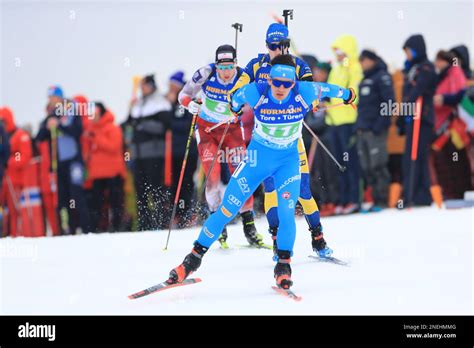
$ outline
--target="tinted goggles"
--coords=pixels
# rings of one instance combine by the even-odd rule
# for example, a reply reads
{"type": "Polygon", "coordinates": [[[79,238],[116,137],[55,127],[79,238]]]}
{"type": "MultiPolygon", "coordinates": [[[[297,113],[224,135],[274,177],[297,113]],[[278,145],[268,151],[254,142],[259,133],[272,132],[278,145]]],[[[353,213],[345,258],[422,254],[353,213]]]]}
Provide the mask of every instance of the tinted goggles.
{"type": "Polygon", "coordinates": [[[230,70],[234,69],[235,65],[234,64],[231,64],[227,65],[216,65],[216,68],[219,70],[230,70]]]}
{"type": "Polygon", "coordinates": [[[278,49],[281,49],[281,47],[280,43],[268,43],[267,41],[267,47],[272,51],[274,51],[278,49]]]}
{"type": "Polygon", "coordinates": [[[281,86],[288,89],[289,88],[293,85],[294,81],[287,81],[272,79],[272,85],[278,88],[281,86]]]}

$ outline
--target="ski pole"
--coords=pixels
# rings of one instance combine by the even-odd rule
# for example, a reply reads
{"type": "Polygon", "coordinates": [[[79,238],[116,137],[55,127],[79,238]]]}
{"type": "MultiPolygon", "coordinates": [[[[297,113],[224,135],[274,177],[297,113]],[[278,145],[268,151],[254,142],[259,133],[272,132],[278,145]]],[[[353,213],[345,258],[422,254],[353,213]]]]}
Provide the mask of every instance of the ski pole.
{"type": "MultiPolygon", "coordinates": [[[[318,106],[314,107],[313,110],[314,112],[321,111],[337,107],[345,105],[347,105],[342,102],[340,103],[323,107],[319,108],[318,106]]],[[[354,104],[348,104],[351,106],[356,110],[356,108],[354,104]]]]}
{"type": "Polygon", "coordinates": [[[414,189],[414,185],[415,167],[417,159],[418,149],[419,137],[421,118],[421,111],[423,99],[421,96],[416,100],[415,113],[413,120],[413,132],[412,141],[411,156],[411,160],[409,176],[409,184],[408,201],[408,205],[411,206],[412,204],[414,189]]]}
{"type": "Polygon", "coordinates": [[[228,119],[226,127],[224,131],[218,146],[217,150],[210,167],[206,177],[204,179],[203,186],[204,190],[206,189],[207,181],[211,173],[214,166],[219,153],[225,137],[230,125],[231,121],[229,120],[228,119]]]}
{"type": "Polygon", "coordinates": [[[235,118],[233,117],[232,116],[230,120],[228,119],[220,122],[209,128],[208,126],[205,130],[205,132],[209,133],[215,129],[228,122],[233,120],[235,118]]]}
{"type": "MultiPolygon", "coordinates": [[[[63,219],[60,214],[58,209],[59,205],[58,177],[58,131],[57,126],[53,126],[50,130],[51,142],[51,180],[50,184],[51,188],[51,192],[53,193],[53,205],[55,212],[55,218],[58,224],[58,229],[64,229],[63,219]]],[[[58,232],[58,233],[62,234],[62,231],[58,232]]]]}
{"type": "MultiPolygon", "coordinates": [[[[5,179],[7,183],[7,187],[10,193],[10,196],[14,206],[14,208],[17,214],[17,231],[15,231],[18,235],[23,234],[22,225],[22,219],[21,208],[19,198],[17,196],[10,177],[9,175],[5,175],[5,179]]],[[[9,211],[10,216],[13,215],[9,211]]],[[[11,230],[9,233],[11,234],[11,230]]]]}
{"type": "Polygon", "coordinates": [[[319,138],[307,124],[304,120],[303,123],[303,124],[309,132],[314,138],[318,143],[326,152],[338,167],[341,172],[344,172],[346,169],[346,167],[341,165],[333,155],[327,148],[324,144],[319,138]]]}
{"type": "Polygon", "coordinates": [[[192,137],[193,135],[195,123],[198,114],[194,114],[192,119],[191,126],[189,133],[186,145],[184,157],[182,165],[176,193],[175,196],[172,213],[170,221],[167,239],[166,244],[164,250],[166,251],[168,247],[171,231],[176,212],[178,200],[179,200],[179,196],[183,179],[188,156],[192,137]]]}

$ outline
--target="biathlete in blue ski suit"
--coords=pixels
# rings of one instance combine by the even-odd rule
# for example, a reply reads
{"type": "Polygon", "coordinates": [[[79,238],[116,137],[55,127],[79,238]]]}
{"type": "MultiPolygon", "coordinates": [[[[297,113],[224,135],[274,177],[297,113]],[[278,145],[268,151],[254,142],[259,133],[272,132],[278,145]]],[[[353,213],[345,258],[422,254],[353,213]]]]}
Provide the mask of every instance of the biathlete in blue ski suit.
{"type": "Polygon", "coordinates": [[[323,83],[295,81],[296,75],[294,59],[289,55],[281,55],[273,59],[269,82],[265,84],[251,83],[238,90],[232,97],[231,108],[233,113],[240,116],[245,102],[254,108],[255,122],[252,138],[247,150],[247,156],[239,165],[233,174],[225,192],[223,200],[217,211],[206,220],[190,254],[186,256],[182,264],[171,271],[168,283],[176,283],[181,282],[199,267],[203,256],[218,237],[227,223],[231,221],[238,212],[242,203],[246,201],[262,181],[269,177],[273,177],[278,199],[279,232],[277,236],[278,258],[274,271],[277,286],[287,289],[292,285],[290,261],[296,234],[296,227],[294,215],[295,206],[300,192],[300,176],[298,140],[301,136],[302,122],[311,105],[315,100],[327,97],[343,99],[345,103],[352,103],[355,97],[354,92],[337,86],[323,83]]]}
{"type": "MultiPolygon", "coordinates": [[[[312,247],[319,257],[323,258],[332,255],[332,250],[327,245],[322,232],[322,226],[320,222],[320,214],[318,206],[312,195],[310,184],[310,178],[308,160],[302,137],[298,141],[298,146],[301,180],[300,194],[298,200],[303,209],[304,215],[309,227],[311,234],[312,247]]],[[[287,48],[284,43],[288,38],[288,29],[285,25],[277,23],[272,23],[268,28],[266,36],[266,45],[269,53],[259,55],[251,60],[245,67],[246,74],[240,77],[231,92],[232,93],[238,89],[249,83],[254,82],[266,84],[272,67],[271,58],[283,54],[287,48]]],[[[269,226],[269,232],[272,236],[273,242],[274,259],[277,260],[276,251],[278,247],[276,242],[278,229],[280,224],[277,211],[278,203],[276,188],[273,177],[268,177],[263,182],[265,191],[264,204],[265,212],[269,226]]],[[[312,70],[305,61],[298,57],[293,56],[296,67],[296,79],[302,81],[313,81],[312,70]]]]}

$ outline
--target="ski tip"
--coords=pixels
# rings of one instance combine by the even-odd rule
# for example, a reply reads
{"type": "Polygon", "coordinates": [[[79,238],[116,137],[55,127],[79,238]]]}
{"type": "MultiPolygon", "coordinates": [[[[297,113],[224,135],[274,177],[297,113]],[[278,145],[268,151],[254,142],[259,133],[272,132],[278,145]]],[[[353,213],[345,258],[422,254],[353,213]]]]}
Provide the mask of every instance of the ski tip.
{"type": "Polygon", "coordinates": [[[272,290],[273,289],[278,293],[291,299],[298,302],[302,300],[303,298],[300,296],[296,295],[293,291],[289,290],[286,290],[277,286],[272,286],[272,290]]]}
{"type": "Polygon", "coordinates": [[[133,300],[138,298],[140,297],[136,295],[138,294],[132,294],[128,296],[127,295],[128,299],[133,300]]]}

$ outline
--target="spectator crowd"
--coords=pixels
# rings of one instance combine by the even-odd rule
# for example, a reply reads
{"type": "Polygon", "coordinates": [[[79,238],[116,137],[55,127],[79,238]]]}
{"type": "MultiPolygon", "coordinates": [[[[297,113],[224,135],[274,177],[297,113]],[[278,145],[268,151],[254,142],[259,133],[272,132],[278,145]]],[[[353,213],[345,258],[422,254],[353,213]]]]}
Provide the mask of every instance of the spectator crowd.
{"type": "MultiPolygon", "coordinates": [[[[461,45],[441,50],[430,61],[423,35],[416,34],[409,37],[401,46],[407,58],[403,69],[389,72],[387,65],[378,53],[369,49],[358,50],[356,39],[350,35],[342,35],[333,42],[334,62],[320,61],[313,55],[301,55],[302,59],[310,66],[314,81],[354,88],[358,96],[357,108],[341,107],[331,100],[324,100],[305,117],[306,122],[346,170],[340,171],[329,156],[307,130],[302,131],[310,168],[311,188],[320,208],[321,216],[376,212],[386,208],[402,208],[413,206],[441,205],[444,200],[462,199],[465,192],[472,189],[474,182],[474,85],[467,46],[461,45]]],[[[35,135],[26,127],[16,126],[13,110],[7,106],[0,107],[0,167],[1,237],[59,235],[94,232],[140,231],[168,228],[193,115],[178,104],[178,95],[186,82],[184,72],[178,71],[170,76],[166,95],[151,74],[134,81],[132,101],[125,122],[118,125],[114,114],[105,101],[90,101],[83,95],[67,97],[59,85],[48,88],[44,117],[35,135]]],[[[199,160],[195,138],[192,139],[173,227],[183,228],[197,224],[208,215],[203,190],[205,175],[199,160]]],[[[246,108],[242,121],[247,143],[253,127],[252,111],[246,108]]],[[[254,193],[257,213],[263,211],[262,189],[254,193]]],[[[223,186],[229,178],[228,166],[221,165],[223,186]]]]}

